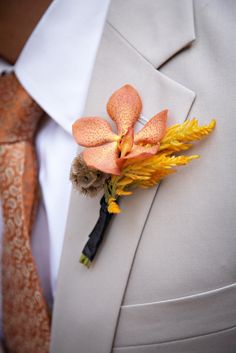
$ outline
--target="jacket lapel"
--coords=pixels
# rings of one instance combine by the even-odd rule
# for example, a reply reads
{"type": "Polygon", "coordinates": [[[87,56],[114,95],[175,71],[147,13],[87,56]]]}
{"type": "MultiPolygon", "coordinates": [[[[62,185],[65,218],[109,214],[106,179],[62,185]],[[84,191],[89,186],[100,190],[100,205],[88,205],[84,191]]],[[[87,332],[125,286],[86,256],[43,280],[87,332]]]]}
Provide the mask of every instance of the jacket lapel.
{"type": "MultiPolygon", "coordinates": [[[[133,196],[125,198],[121,201],[122,213],[114,218],[95,261],[89,270],[79,263],[80,253],[98,217],[100,196],[92,199],[87,198],[77,193],[72,192],[68,221],[62,258],[53,318],[52,339],[51,353],[62,353],[66,352],[75,353],[81,352],[88,353],[107,353],[111,351],[120,308],[135,254],[148,214],[157,191],[156,187],[148,190],[136,192],[133,196]]],[[[103,37],[97,57],[91,82],[84,116],[107,116],[105,109],[107,101],[112,92],[127,83],[133,85],[141,95],[143,102],[143,118],[148,119],[164,108],[169,108],[169,124],[183,121],[186,117],[194,99],[194,93],[161,74],[123,39],[121,35],[111,26],[107,24],[104,31],[103,37]]]]}
{"type": "Polygon", "coordinates": [[[126,1],[120,0],[113,1],[108,16],[108,21],[128,42],[152,64],[157,69],[170,58],[182,49],[188,46],[195,38],[195,34],[193,12],[193,4],[192,0],[182,0],[178,1],[174,0],[130,0],[126,1]]]}

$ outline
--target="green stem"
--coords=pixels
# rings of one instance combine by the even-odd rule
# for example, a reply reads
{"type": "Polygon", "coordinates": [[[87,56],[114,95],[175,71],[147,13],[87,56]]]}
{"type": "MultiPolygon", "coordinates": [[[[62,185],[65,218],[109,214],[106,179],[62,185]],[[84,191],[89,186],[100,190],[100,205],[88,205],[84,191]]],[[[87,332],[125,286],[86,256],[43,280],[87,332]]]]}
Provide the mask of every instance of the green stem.
{"type": "Polygon", "coordinates": [[[88,257],[83,254],[82,253],[79,261],[79,262],[86,266],[88,269],[90,267],[91,263],[91,262],[88,258],[88,257]]]}

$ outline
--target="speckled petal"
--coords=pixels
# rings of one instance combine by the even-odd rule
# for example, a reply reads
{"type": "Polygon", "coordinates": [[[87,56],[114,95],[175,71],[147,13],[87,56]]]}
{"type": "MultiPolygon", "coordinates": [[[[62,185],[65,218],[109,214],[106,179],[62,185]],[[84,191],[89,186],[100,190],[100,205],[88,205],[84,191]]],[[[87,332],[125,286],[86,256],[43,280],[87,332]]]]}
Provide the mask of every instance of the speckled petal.
{"type": "Polygon", "coordinates": [[[124,159],[137,158],[146,158],[150,157],[158,152],[160,145],[161,144],[157,144],[153,146],[148,146],[134,145],[132,151],[124,157],[124,159]]]}
{"type": "Polygon", "coordinates": [[[126,85],[121,88],[112,94],[108,102],[107,107],[107,111],[110,116],[115,122],[117,126],[119,135],[125,135],[129,127],[133,127],[138,119],[142,109],[142,104],[141,99],[137,91],[130,85],[126,85]]]}
{"type": "Polygon", "coordinates": [[[129,128],[126,134],[122,139],[119,148],[121,153],[121,157],[125,156],[128,153],[132,150],[134,138],[134,130],[133,128],[129,128]]]}
{"type": "Polygon", "coordinates": [[[119,136],[112,132],[111,127],[107,121],[103,119],[96,117],[88,117],[86,118],[80,118],[74,123],[72,127],[73,135],[78,144],[85,147],[92,147],[101,145],[110,142],[118,140],[119,136]]]}
{"type": "Polygon", "coordinates": [[[120,174],[120,170],[116,163],[118,158],[118,154],[119,152],[116,141],[111,143],[108,143],[101,146],[94,147],[88,148],[84,150],[83,155],[84,160],[88,166],[89,167],[94,168],[106,173],[111,174],[118,175],[120,174]]]}
{"type": "Polygon", "coordinates": [[[168,110],[163,110],[152,118],[146,124],[134,137],[134,142],[137,144],[141,143],[154,145],[158,143],[164,136],[166,131],[166,126],[167,116],[168,110]]]}

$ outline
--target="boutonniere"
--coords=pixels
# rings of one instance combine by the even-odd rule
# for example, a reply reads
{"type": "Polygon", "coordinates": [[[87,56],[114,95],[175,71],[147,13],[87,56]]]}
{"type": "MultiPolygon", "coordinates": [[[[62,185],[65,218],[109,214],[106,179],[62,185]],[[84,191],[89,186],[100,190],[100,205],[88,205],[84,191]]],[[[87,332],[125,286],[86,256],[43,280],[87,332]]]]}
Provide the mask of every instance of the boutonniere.
{"type": "Polygon", "coordinates": [[[107,113],[117,126],[115,132],[107,121],[99,117],[84,117],[77,120],[73,125],[73,135],[77,143],[85,148],[82,153],[75,158],[72,164],[70,177],[74,187],[85,195],[94,196],[101,190],[105,192],[101,200],[100,214],[97,222],[89,237],[88,241],[82,251],[80,262],[89,267],[95,256],[104,236],[105,231],[113,215],[122,212],[118,202],[120,197],[131,195],[138,188],[147,188],[155,186],[165,177],[175,172],[175,167],[182,166],[199,157],[198,155],[181,155],[180,152],[188,150],[193,142],[201,139],[209,134],[215,126],[215,119],[207,125],[199,126],[197,119],[187,120],[182,124],[177,124],[167,128],[167,119],[168,111],[164,110],[152,117],[140,131],[136,132],[134,128],[142,109],[141,99],[137,91],[130,85],[126,85],[112,94],[107,104],[107,113]]]}

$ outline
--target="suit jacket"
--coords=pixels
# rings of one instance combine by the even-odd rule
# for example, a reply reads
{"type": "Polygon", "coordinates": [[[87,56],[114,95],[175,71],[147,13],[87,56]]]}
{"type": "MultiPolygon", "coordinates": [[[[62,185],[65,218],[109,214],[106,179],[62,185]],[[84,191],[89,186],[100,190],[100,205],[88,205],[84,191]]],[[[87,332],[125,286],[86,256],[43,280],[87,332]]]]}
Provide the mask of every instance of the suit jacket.
{"type": "Polygon", "coordinates": [[[235,210],[236,190],[234,177],[235,165],[234,149],[235,133],[235,70],[233,65],[236,54],[235,41],[235,25],[236,5],[234,1],[206,0],[191,1],[157,0],[113,0],[98,53],[90,86],[84,116],[101,116],[108,119],[105,109],[106,103],[111,93],[127,82],[137,88],[143,100],[142,124],[164,108],[169,108],[169,125],[182,122],[187,118],[197,117],[202,124],[209,122],[212,117],[217,119],[217,130],[205,141],[198,144],[190,153],[199,153],[203,157],[161,183],[160,187],[138,192],[121,200],[122,213],[114,218],[94,264],[89,270],[79,263],[80,253],[98,217],[100,195],[92,200],[74,192],[72,194],[53,317],[51,353],[191,353],[230,353],[236,350],[236,270],[235,210]]]}

